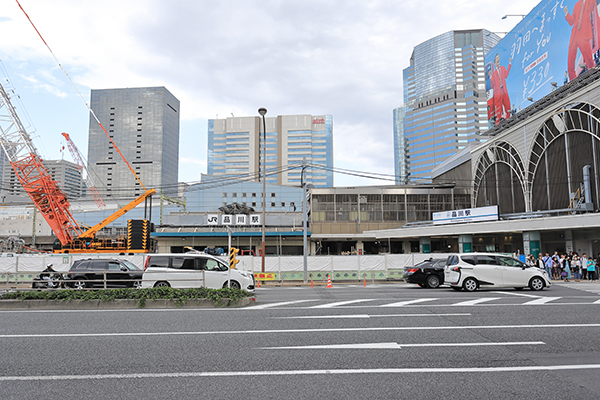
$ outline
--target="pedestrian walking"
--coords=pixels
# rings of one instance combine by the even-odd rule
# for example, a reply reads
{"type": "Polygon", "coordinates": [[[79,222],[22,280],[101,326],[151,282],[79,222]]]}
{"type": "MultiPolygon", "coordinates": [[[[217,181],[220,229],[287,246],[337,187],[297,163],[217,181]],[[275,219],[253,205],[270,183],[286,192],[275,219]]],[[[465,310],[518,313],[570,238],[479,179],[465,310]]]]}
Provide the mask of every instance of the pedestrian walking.
{"type": "Polygon", "coordinates": [[[560,260],[558,254],[558,252],[554,252],[556,253],[552,256],[552,275],[554,280],[559,280],[560,278],[560,260]]]}
{"type": "Polygon", "coordinates": [[[581,263],[578,256],[575,254],[572,261],[571,265],[571,269],[574,277],[575,282],[580,282],[581,276],[581,263]]]}
{"type": "Polygon", "coordinates": [[[571,273],[569,259],[564,253],[561,257],[561,277],[565,280],[563,281],[569,282],[571,278],[571,273]]]}
{"type": "Polygon", "coordinates": [[[582,271],[581,270],[582,277],[580,277],[584,280],[588,279],[587,278],[587,263],[588,261],[586,253],[583,253],[582,257],[581,258],[581,265],[582,271]]]}
{"type": "Polygon", "coordinates": [[[547,252],[543,258],[544,264],[544,268],[545,268],[548,275],[548,279],[552,279],[552,259],[547,252]]]}
{"type": "Polygon", "coordinates": [[[596,263],[593,259],[589,259],[587,263],[587,270],[588,280],[593,281],[595,280],[596,263]]]}

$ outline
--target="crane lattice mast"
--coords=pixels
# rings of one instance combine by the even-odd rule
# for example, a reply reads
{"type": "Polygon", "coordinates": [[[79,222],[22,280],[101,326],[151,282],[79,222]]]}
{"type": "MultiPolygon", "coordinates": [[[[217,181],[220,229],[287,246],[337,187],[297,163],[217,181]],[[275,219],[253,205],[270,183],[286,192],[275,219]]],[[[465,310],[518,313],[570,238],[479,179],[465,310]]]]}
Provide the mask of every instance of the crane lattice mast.
{"type": "Polygon", "coordinates": [[[82,230],[74,219],[69,210],[70,205],[66,196],[52,177],[44,165],[29,135],[23,125],[4,87],[0,82],[0,143],[21,184],[53,231],[63,245],[70,243],[74,237],[81,234],[82,230]]]}

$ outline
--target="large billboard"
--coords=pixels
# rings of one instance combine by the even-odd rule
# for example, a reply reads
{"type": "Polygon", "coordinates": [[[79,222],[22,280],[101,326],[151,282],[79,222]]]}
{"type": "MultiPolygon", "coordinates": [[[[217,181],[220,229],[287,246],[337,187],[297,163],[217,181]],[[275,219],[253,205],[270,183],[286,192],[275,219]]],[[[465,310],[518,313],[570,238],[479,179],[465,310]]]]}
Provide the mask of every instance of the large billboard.
{"type": "Polygon", "coordinates": [[[582,72],[600,62],[600,17],[598,11],[598,0],[543,0],[508,33],[485,57],[486,91],[490,126],[497,125],[501,120],[509,118],[516,112],[548,94],[553,88],[553,84],[560,86],[575,78],[582,72]]]}

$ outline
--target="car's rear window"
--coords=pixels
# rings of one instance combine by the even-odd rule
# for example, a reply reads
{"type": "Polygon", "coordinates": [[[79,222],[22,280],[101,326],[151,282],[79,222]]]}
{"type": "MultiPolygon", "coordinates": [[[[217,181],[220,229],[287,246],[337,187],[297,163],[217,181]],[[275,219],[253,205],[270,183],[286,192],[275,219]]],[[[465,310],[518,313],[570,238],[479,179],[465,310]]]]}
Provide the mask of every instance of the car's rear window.
{"type": "Polygon", "coordinates": [[[150,256],[148,262],[147,266],[150,267],[160,267],[167,268],[169,267],[169,263],[170,257],[166,256],[150,256]]]}
{"type": "Polygon", "coordinates": [[[107,261],[93,260],[94,261],[90,261],[90,267],[94,270],[106,270],[108,266],[108,262],[107,261]]]}
{"type": "Polygon", "coordinates": [[[73,265],[73,269],[78,270],[84,270],[88,268],[89,261],[82,261],[77,263],[77,262],[73,265]]]}
{"type": "Polygon", "coordinates": [[[473,256],[461,256],[463,262],[473,265],[475,265],[476,264],[475,257],[473,256]]]}
{"type": "Polygon", "coordinates": [[[195,269],[195,265],[194,258],[186,257],[173,257],[172,260],[172,268],[178,269],[189,270],[193,270],[195,269]]]}
{"type": "Polygon", "coordinates": [[[477,264],[494,265],[498,265],[498,262],[496,256],[490,255],[478,255],[477,258],[477,264]]]}

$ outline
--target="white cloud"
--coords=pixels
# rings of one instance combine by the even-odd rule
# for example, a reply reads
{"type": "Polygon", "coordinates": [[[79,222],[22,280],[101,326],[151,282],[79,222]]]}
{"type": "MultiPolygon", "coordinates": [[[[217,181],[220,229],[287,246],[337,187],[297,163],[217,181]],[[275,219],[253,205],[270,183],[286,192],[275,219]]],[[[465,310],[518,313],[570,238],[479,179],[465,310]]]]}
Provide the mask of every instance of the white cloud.
{"type": "MultiPolygon", "coordinates": [[[[19,0],[84,97],[89,98],[89,89],[149,86],[165,86],[181,101],[182,121],[203,121],[218,115],[255,115],[259,107],[266,106],[271,114],[332,114],[334,119],[334,166],[340,168],[394,174],[392,110],[402,104],[402,70],[408,66],[412,48],[423,41],[450,30],[487,28],[492,31],[509,31],[519,19],[500,20],[503,14],[525,14],[538,3],[532,0],[495,2],[480,0],[446,2],[437,0],[411,1],[383,0],[376,1],[324,0],[227,0],[217,1],[99,0],[94,2],[70,0],[19,0]]],[[[0,42],[4,55],[4,66],[14,76],[18,72],[30,85],[25,90],[43,90],[68,103],[70,109],[62,118],[46,117],[49,108],[37,104],[30,111],[40,131],[63,131],[59,122],[79,120],[72,129],[79,132],[78,142],[87,142],[88,115],[84,107],[74,107],[74,91],[14,0],[0,0],[0,42]]],[[[187,142],[181,143],[182,163],[206,168],[206,150],[192,154],[190,141],[195,141],[197,148],[206,149],[206,131],[191,123],[196,132],[181,132],[187,142]]],[[[336,185],[352,185],[356,178],[336,177],[336,185]]],[[[378,184],[367,180],[361,184],[378,184]]]]}

